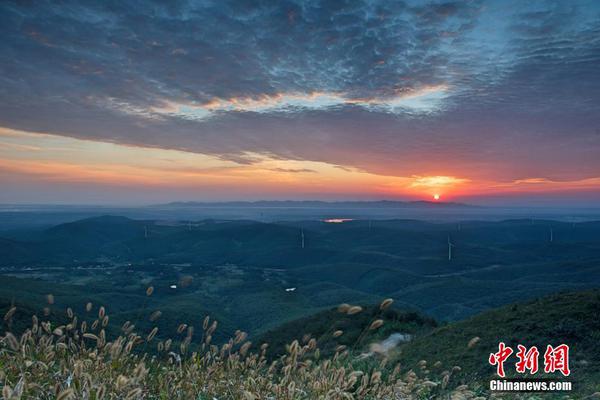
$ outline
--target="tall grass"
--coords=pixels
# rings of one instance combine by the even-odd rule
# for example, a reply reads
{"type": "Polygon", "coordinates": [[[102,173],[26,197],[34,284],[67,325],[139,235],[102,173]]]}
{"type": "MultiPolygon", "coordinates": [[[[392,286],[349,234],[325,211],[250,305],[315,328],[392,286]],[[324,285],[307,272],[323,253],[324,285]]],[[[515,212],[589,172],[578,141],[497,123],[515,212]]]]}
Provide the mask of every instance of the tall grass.
{"type": "MultiPolygon", "coordinates": [[[[260,399],[286,400],[291,399],[483,399],[463,385],[451,390],[449,384],[457,367],[435,375],[428,372],[426,364],[421,363],[413,369],[387,365],[388,361],[385,357],[371,362],[355,363],[353,354],[344,346],[339,346],[332,357],[321,359],[317,338],[305,336],[302,341],[294,341],[287,346],[286,354],[273,361],[267,361],[268,344],[253,346],[246,333],[239,331],[226,344],[214,345],[211,340],[218,324],[207,317],[203,319],[201,337],[195,342],[193,327],[182,324],[178,330],[184,339],[160,340],[157,327],[145,333],[135,333],[134,324],[126,322],[112,338],[107,333],[110,320],[103,306],[96,313],[89,302],[85,307],[87,315],[77,316],[70,307],[67,311],[68,322],[60,325],[33,315],[31,326],[20,334],[7,332],[0,338],[0,379],[3,399],[10,399],[194,399],[198,400],[235,399],[251,400],[260,399]]],[[[362,312],[359,306],[341,307],[349,315],[362,312]]],[[[377,329],[383,322],[378,318],[364,329],[377,329]]],[[[16,311],[12,307],[5,316],[5,321],[10,321],[16,311]]],[[[334,337],[341,337],[342,331],[327,333],[334,337]]],[[[385,300],[380,309],[387,308],[392,300],[385,300]]],[[[155,310],[151,320],[161,317],[155,310]]],[[[52,304],[54,299],[49,297],[48,304],[52,304]]]]}

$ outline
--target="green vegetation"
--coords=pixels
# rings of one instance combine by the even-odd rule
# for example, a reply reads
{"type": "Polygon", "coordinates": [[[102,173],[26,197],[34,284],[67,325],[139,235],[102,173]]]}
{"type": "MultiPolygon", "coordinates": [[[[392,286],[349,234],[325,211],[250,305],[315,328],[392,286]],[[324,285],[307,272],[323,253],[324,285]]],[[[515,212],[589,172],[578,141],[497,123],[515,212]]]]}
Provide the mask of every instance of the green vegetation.
{"type": "MultiPolygon", "coordinates": [[[[49,320],[43,322],[36,316],[17,334],[14,320],[28,311],[10,305],[3,318],[7,331],[0,339],[0,377],[4,399],[173,399],[316,399],[485,399],[492,395],[485,389],[494,369],[487,364],[487,358],[501,339],[513,347],[517,344],[538,345],[568,343],[572,348],[570,381],[576,383],[571,397],[557,392],[546,396],[531,394],[494,396],[503,399],[596,398],[600,373],[597,341],[600,336],[600,290],[555,295],[527,303],[510,305],[467,320],[439,327],[431,320],[412,312],[401,312],[390,308],[391,298],[378,305],[365,308],[346,304],[287,324],[264,335],[264,339],[274,339],[269,343],[249,341],[246,333],[239,331],[221,345],[212,344],[219,323],[206,316],[196,330],[187,324],[179,324],[174,338],[158,339],[158,322],[170,313],[143,315],[155,325],[147,331],[140,331],[129,321],[117,328],[105,308],[88,303],[79,314],[69,308],[60,313],[54,296],[47,296],[49,320]],[[379,349],[373,345],[398,332],[411,332],[413,339],[397,348],[379,349]],[[311,331],[294,340],[301,331],[311,331]]],[[[150,300],[155,292],[149,288],[144,295],[150,300]]],[[[507,362],[508,376],[515,376],[507,362]]]]}
{"type": "MultiPolygon", "coordinates": [[[[121,328],[118,336],[110,334],[108,328],[110,319],[104,307],[96,308],[89,302],[81,316],[67,308],[67,320],[61,324],[33,317],[31,326],[18,336],[9,331],[0,338],[0,380],[2,384],[2,395],[5,400],[16,400],[29,398],[66,400],[83,399],[246,399],[357,399],[419,399],[437,397],[473,399],[476,395],[466,387],[449,389],[448,385],[452,377],[451,373],[422,378],[410,370],[402,371],[399,366],[388,368],[386,363],[363,363],[361,368],[354,367],[351,353],[344,347],[339,347],[331,357],[322,357],[315,338],[308,338],[302,343],[294,341],[289,344],[285,354],[270,363],[266,358],[267,344],[253,348],[245,333],[238,330],[231,339],[219,347],[211,343],[218,324],[208,317],[204,319],[199,333],[183,324],[177,330],[182,338],[178,340],[157,340],[158,327],[138,335],[132,323],[126,322],[121,328]]],[[[17,309],[12,306],[3,317],[9,327],[17,309]]],[[[54,306],[54,296],[48,296],[48,307],[54,306]]],[[[348,314],[353,314],[356,308],[349,308],[348,314]]],[[[145,293],[151,297],[152,288],[145,293]]]]}
{"type": "Polygon", "coordinates": [[[370,304],[391,296],[399,306],[448,321],[463,319],[494,307],[563,290],[578,290],[600,286],[600,222],[576,223],[536,220],[517,220],[498,222],[469,222],[436,224],[411,220],[357,221],[335,224],[312,221],[265,223],[249,221],[152,221],[106,216],[63,224],[41,231],[20,230],[19,234],[0,240],[0,272],[4,277],[0,283],[0,298],[39,309],[48,283],[60,285],[66,303],[81,304],[89,300],[102,303],[120,318],[121,313],[140,313],[143,308],[173,308],[188,315],[211,314],[223,321],[223,331],[229,334],[239,327],[256,336],[285,322],[334,307],[343,302],[370,304]],[[148,303],[139,296],[140,289],[150,285],[157,289],[156,299],[148,303]],[[447,257],[447,239],[449,235],[454,243],[452,261],[447,257]],[[28,294],[19,289],[32,287],[28,294]],[[304,249],[301,240],[302,231],[305,237],[304,249]]]}
{"type": "MultiPolygon", "coordinates": [[[[565,380],[574,381],[574,390],[581,395],[600,392],[600,290],[556,294],[525,303],[509,305],[483,313],[472,318],[435,329],[402,347],[401,353],[395,360],[408,365],[425,359],[428,365],[433,365],[439,361],[444,369],[459,364],[463,369],[459,376],[462,381],[476,387],[478,383],[484,387],[495,372],[495,368],[487,364],[489,354],[498,351],[498,343],[502,341],[516,350],[518,343],[528,347],[537,346],[542,356],[547,345],[557,346],[563,343],[570,345],[570,356],[571,376],[565,380]],[[474,338],[478,338],[477,343],[470,348],[466,345],[474,338]]],[[[507,376],[516,376],[514,369],[515,356],[507,365],[507,376]]],[[[544,377],[543,372],[535,376],[544,377]]]]}
{"type": "MultiPolygon", "coordinates": [[[[527,346],[566,343],[572,346],[573,379],[577,395],[600,391],[598,348],[600,312],[598,291],[581,291],[600,286],[600,223],[569,224],[552,221],[463,222],[459,225],[400,220],[331,224],[315,221],[267,223],[248,221],[222,221],[176,222],[132,220],[120,217],[100,217],[73,222],[38,231],[22,231],[0,240],[0,312],[6,313],[16,307],[10,318],[0,323],[2,330],[18,337],[31,329],[31,315],[45,316],[55,327],[69,325],[68,307],[90,326],[95,322],[86,311],[86,303],[103,304],[112,322],[103,328],[110,343],[123,332],[118,327],[129,322],[143,338],[156,327],[155,342],[171,340],[175,348],[185,342],[187,328],[199,330],[206,315],[219,322],[219,329],[211,333],[211,344],[222,346],[241,329],[257,344],[269,342],[269,350],[255,356],[252,379],[279,379],[294,340],[300,348],[318,346],[321,358],[306,365],[319,369],[327,359],[330,366],[371,372],[380,368],[385,380],[398,362],[401,366],[401,382],[428,382],[430,390],[409,393],[425,398],[466,385],[481,396],[494,369],[486,363],[490,352],[496,351],[500,339],[513,346],[520,342],[527,346]],[[413,339],[390,352],[385,342],[396,334],[413,339]],[[341,303],[361,304],[363,311],[350,315],[336,311],[341,303]],[[383,298],[393,298],[395,307],[382,310],[375,306],[383,298]],[[271,360],[280,363],[277,375],[264,369],[271,360]],[[571,292],[528,303],[521,302],[566,290],[571,292]],[[448,261],[447,244],[448,235],[454,244],[452,258],[448,261]],[[467,348],[467,343],[478,336],[477,345],[467,348]],[[47,294],[54,294],[51,308],[47,303],[47,294]],[[370,330],[371,323],[380,320],[382,325],[370,330]],[[145,294],[147,287],[154,287],[152,297],[145,294]],[[453,379],[441,387],[445,375],[453,379]]],[[[111,371],[102,384],[122,398],[124,392],[111,386],[115,379],[143,361],[155,376],[160,371],[204,381],[208,361],[194,368],[194,358],[186,358],[191,372],[182,372],[154,345],[138,343],[124,362],[108,362],[109,353],[92,368],[111,371]]],[[[66,374],[83,351],[78,341],[65,352],[53,351],[63,357],[52,374],[66,374]]],[[[171,393],[162,380],[138,384],[144,393],[171,393]]],[[[20,372],[26,359],[11,361],[15,354],[5,351],[3,368],[15,366],[20,372]]],[[[308,375],[292,379],[309,394],[308,375]]],[[[15,369],[6,381],[13,390],[20,380],[15,369]]],[[[246,372],[231,379],[241,388],[246,387],[246,372]]],[[[204,337],[189,342],[190,352],[199,351],[204,337]]],[[[34,343],[45,351],[58,343],[40,343],[41,336],[34,343]]],[[[259,393],[259,397],[273,394],[271,388],[259,393]]],[[[397,384],[386,380],[388,390],[397,384]]],[[[221,374],[233,373],[218,366],[221,374]]]]}
{"type": "MultiPolygon", "coordinates": [[[[262,339],[272,344],[270,350],[278,354],[285,353],[284,343],[295,338],[302,338],[304,332],[318,338],[318,347],[332,351],[336,345],[342,344],[354,349],[355,357],[365,353],[374,344],[395,333],[411,333],[413,339],[384,354],[391,365],[409,366],[424,379],[453,370],[453,380],[449,387],[457,387],[465,384],[477,393],[487,393],[489,381],[495,377],[496,368],[488,364],[489,354],[498,351],[498,344],[502,341],[516,350],[519,343],[529,348],[535,345],[540,351],[540,371],[534,378],[551,378],[573,382],[573,395],[577,398],[600,394],[600,289],[590,291],[561,293],[522,303],[518,303],[491,310],[466,320],[447,324],[437,327],[434,322],[413,313],[406,313],[391,309],[381,313],[378,307],[366,307],[364,311],[356,315],[350,316],[337,310],[330,310],[291,322],[267,333],[262,339]],[[547,345],[557,346],[563,343],[570,345],[570,364],[571,374],[567,379],[559,373],[543,374],[543,354],[547,345]],[[364,327],[379,317],[386,322],[376,331],[365,331],[364,327]],[[332,333],[339,328],[344,334],[338,338],[334,338],[332,333]],[[360,346],[355,346],[360,336],[360,346]]],[[[508,378],[526,377],[516,373],[514,365],[518,358],[514,355],[505,364],[508,378]]],[[[382,354],[374,354],[369,359],[378,359],[382,354]]],[[[551,398],[565,398],[560,394],[553,394],[551,398]]]]}
{"type": "Polygon", "coordinates": [[[338,345],[344,345],[359,352],[368,349],[368,344],[385,339],[395,333],[401,333],[411,337],[428,332],[437,325],[433,319],[424,317],[416,312],[404,312],[393,309],[380,310],[378,306],[365,307],[361,312],[354,315],[349,315],[336,308],[320,312],[316,314],[286,323],[264,334],[257,342],[270,344],[268,355],[273,358],[285,353],[285,345],[293,340],[301,341],[307,336],[316,338],[322,354],[330,357],[338,345]],[[370,323],[379,319],[384,323],[379,329],[369,330],[370,323]],[[333,332],[337,332],[341,335],[336,337],[333,332]]]}

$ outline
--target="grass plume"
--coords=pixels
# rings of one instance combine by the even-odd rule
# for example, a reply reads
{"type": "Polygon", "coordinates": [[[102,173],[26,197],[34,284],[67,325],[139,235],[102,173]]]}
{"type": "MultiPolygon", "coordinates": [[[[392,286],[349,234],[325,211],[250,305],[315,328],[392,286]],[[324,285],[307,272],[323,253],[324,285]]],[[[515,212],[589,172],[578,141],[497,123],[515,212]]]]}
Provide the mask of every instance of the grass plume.
{"type": "MultiPolygon", "coordinates": [[[[39,399],[243,399],[417,399],[428,398],[477,399],[475,393],[463,386],[450,390],[448,384],[453,372],[437,376],[423,376],[410,369],[402,370],[399,365],[392,368],[386,365],[387,360],[379,360],[374,364],[356,364],[347,346],[338,345],[333,356],[321,359],[316,340],[307,335],[303,340],[289,343],[286,354],[271,362],[267,358],[268,345],[253,346],[245,332],[239,331],[227,342],[220,346],[210,343],[218,322],[206,318],[202,322],[201,342],[193,342],[194,330],[191,325],[183,324],[177,329],[180,334],[186,333],[185,338],[160,340],[150,353],[145,350],[148,343],[156,338],[159,330],[155,327],[148,333],[136,333],[129,321],[117,330],[121,335],[109,337],[109,318],[105,308],[100,306],[96,319],[91,324],[69,308],[67,323],[61,324],[32,318],[32,324],[20,336],[8,331],[0,339],[0,379],[3,399],[9,400],[32,398],[39,399]]],[[[382,324],[381,320],[376,320],[364,329],[376,329],[382,324]]],[[[349,315],[358,310],[359,306],[353,306],[346,309],[349,315]]],[[[5,318],[10,319],[15,312],[11,309],[5,318]]],[[[337,330],[332,336],[339,337],[343,334],[337,330]]],[[[86,305],[86,312],[91,311],[91,305],[86,305]]]]}

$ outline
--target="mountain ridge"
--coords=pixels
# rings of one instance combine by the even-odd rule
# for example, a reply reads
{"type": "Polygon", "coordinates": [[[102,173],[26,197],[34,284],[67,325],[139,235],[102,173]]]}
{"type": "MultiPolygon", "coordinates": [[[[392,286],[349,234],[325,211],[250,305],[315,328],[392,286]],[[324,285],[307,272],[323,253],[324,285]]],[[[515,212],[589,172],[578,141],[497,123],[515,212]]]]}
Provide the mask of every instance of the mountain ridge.
{"type": "Polygon", "coordinates": [[[380,200],[370,201],[343,201],[297,200],[260,200],[258,201],[236,201],[214,202],[188,201],[179,201],[153,205],[149,207],[165,207],[163,206],[176,207],[248,207],[252,208],[269,207],[302,208],[302,207],[313,208],[325,207],[348,208],[390,208],[425,207],[449,207],[472,208],[479,208],[480,206],[456,202],[442,202],[421,200],[413,201],[380,200]]]}

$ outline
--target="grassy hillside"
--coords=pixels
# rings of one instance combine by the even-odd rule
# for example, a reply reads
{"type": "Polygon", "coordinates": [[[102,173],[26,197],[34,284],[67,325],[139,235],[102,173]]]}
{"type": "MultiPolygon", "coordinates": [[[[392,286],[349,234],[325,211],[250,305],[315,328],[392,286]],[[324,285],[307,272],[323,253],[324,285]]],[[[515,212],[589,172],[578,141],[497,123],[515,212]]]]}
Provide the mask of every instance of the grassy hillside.
{"type": "MultiPolygon", "coordinates": [[[[98,337],[102,328],[110,343],[118,342],[119,351],[112,349],[110,344],[98,347],[97,362],[85,364],[86,372],[99,375],[94,385],[84,380],[73,388],[75,395],[83,388],[93,391],[104,385],[116,398],[126,397],[137,387],[144,393],[167,393],[154,398],[182,398],[191,393],[202,400],[235,392],[238,398],[245,398],[244,390],[259,396],[282,395],[271,383],[300,385],[303,396],[286,393],[283,398],[309,398],[322,392],[323,386],[314,385],[315,380],[328,379],[344,371],[343,385],[337,380],[327,380],[330,390],[346,389],[353,393],[364,385],[349,383],[354,370],[363,375],[381,371],[386,387],[370,387],[369,395],[355,398],[389,398],[401,385],[408,399],[444,398],[457,389],[456,399],[487,395],[486,387],[495,370],[487,361],[489,354],[496,351],[499,340],[514,348],[518,344],[535,345],[543,351],[546,345],[568,344],[571,348],[570,364],[576,399],[600,391],[600,290],[556,294],[533,301],[510,305],[486,312],[466,320],[438,326],[434,320],[415,313],[377,306],[364,307],[352,313],[349,306],[327,310],[289,322],[269,331],[257,339],[251,337],[256,355],[248,361],[240,352],[242,343],[234,340],[231,354],[223,337],[240,337],[233,324],[216,316],[225,332],[206,332],[207,326],[203,322],[205,307],[184,296],[172,298],[162,290],[155,290],[150,297],[138,287],[137,293],[122,294],[117,300],[121,307],[107,307],[111,322],[105,327],[98,325],[91,332],[98,337]],[[412,340],[391,351],[382,352],[371,345],[382,343],[393,334],[411,334],[412,340]],[[188,352],[176,348],[185,341],[187,329],[178,333],[177,326],[182,323],[194,326],[199,334],[190,339],[188,352]],[[120,325],[126,320],[134,322],[140,337],[116,338],[121,332],[120,325]],[[142,380],[130,373],[141,361],[149,371],[142,380]],[[118,375],[126,376],[131,385],[115,385],[118,375]],[[163,350],[167,339],[172,339],[174,355],[163,350]],[[207,336],[211,336],[211,344],[226,345],[225,350],[221,347],[207,348],[207,336]],[[123,350],[128,340],[133,340],[136,351],[123,350]],[[394,374],[399,380],[391,380],[389,373],[399,364],[400,372],[394,374]],[[152,342],[147,336],[154,328],[159,329],[152,342]],[[164,374],[181,377],[171,384],[164,374]],[[190,358],[184,354],[196,350],[200,356],[190,358]],[[233,382],[235,387],[223,387],[219,382],[233,382]],[[265,385],[251,390],[257,379],[265,385]],[[147,351],[158,358],[141,358],[147,351]],[[276,373],[267,367],[276,360],[276,373]],[[161,317],[149,318],[157,310],[161,311],[161,317]],[[262,343],[269,343],[269,348],[258,350],[262,343]],[[138,304],[133,312],[126,303],[138,304]],[[382,353],[387,355],[385,364],[380,363],[382,353]],[[451,380],[445,385],[443,377],[449,374],[451,380]],[[176,361],[178,353],[184,360],[181,365],[176,361]],[[467,345],[475,337],[479,338],[473,346],[467,345]],[[369,329],[379,319],[382,325],[369,329]],[[189,379],[198,380],[187,386],[189,379]],[[365,353],[376,352],[365,358],[365,353]]],[[[94,325],[101,304],[120,293],[98,290],[93,293],[74,294],[68,285],[54,285],[52,304],[47,304],[47,285],[29,281],[27,301],[14,300],[24,288],[18,286],[20,279],[11,278],[13,300],[0,302],[0,312],[10,315],[2,320],[2,330],[19,335],[31,327],[31,314],[53,322],[28,341],[25,351],[15,352],[10,338],[0,339],[0,363],[3,367],[4,384],[15,390],[19,387],[21,372],[28,369],[27,359],[45,360],[48,354],[58,358],[59,363],[50,363],[50,369],[36,368],[26,373],[38,382],[55,381],[57,375],[65,382],[79,359],[97,347],[75,332],[66,308],[70,302],[84,298],[94,303],[90,312],[82,303],[72,303],[79,324],[86,320],[88,328],[94,325]],[[42,305],[51,308],[50,317],[42,317],[42,305]]],[[[43,385],[30,387],[32,393],[46,393],[43,385]]],[[[513,376],[513,360],[506,364],[508,375],[513,376]]],[[[340,394],[330,398],[347,398],[340,394]]],[[[61,385],[60,390],[65,391],[69,388],[61,385]]]]}
{"type": "Polygon", "coordinates": [[[220,321],[221,329],[215,336],[216,341],[223,341],[236,330],[236,325],[219,312],[219,304],[205,302],[199,303],[195,297],[191,299],[185,296],[172,296],[164,289],[155,289],[152,298],[145,295],[146,287],[139,284],[132,287],[122,286],[117,282],[108,285],[101,282],[84,286],[53,283],[50,285],[46,282],[40,280],[3,277],[3,284],[0,288],[0,313],[6,312],[14,305],[17,311],[11,320],[12,326],[8,326],[6,321],[0,320],[0,327],[2,331],[11,329],[17,332],[22,332],[22,328],[30,324],[32,315],[42,316],[45,308],[50,310],[49,320],[62,322],[67,306],[84,316],[86,303],[91,303],[96,307],[102,305],[110,313],[115,327],[129,320],[141,329],[150,329],[157,325],[160,329],[159,337],[174,336],[179,324],[199,325],[205,316],[209,314],[220,321]],[[148,317],[153,311],[161,310],[161,317],[155,321],[150,321],[148,317]],[[47,304],[47,294],[52,294],[53,304],[47,304]]]}
{"type": "Polygon", "coordinates": [[[291,321],[269,331],[260,337],[258,343],[269,343],[268,356],[277,357],[286,352],[285,345],[294,340],[302,342],[305,337],[316,338],[323,355],[329,356],[333,354],[337,345],[343,345],[360,352],[370,343],[386,338],[391,334],[399,332],[410,335],[420,335],[433,329],[437,324],[433,319],[424,317],[416,312],[405,312],[392,309],[380,310],[378,306],[365,307],[360,313],[352,315],[341,312],[336,308],[323,311],[314,315],[291,321]],[[383,324],[380,328],[373,330],[366,329],[374,320],[382,319],[383,324]],[[340,337],[335,337],[334,332],[341,332],[340,337]]]}
{"type": "Polygon", "coordinates": [[[212,339],[219,324],[208,317],[194,330],[183,326],[174,338],[159,338],[157,334],[161,329],[158,325],[144,331],[130,325],[116,326],[104,307],[89,306],[80,313],[67,309],[65,321],[33,317],[28,328],[19,332],[13,331],[13,319],[28,311],[8,305],[4,318],[6,332],[0,334],[0,390],[4,399],[53,399],[64,400],[87,399],[125,399],[130,400],[153,399],[244,399],[312,400],[317,399],[343,400],[352,399],[379,400],[442,398],[475,399],[475,394],[467,387],[453,388],[396,368],[391,369],[382,363],[362,363],[356,367],[348,350],[339,349],[331,356],[321,355],[316,340],[293,341],[286,348],[285,355],[271,362],[266,356],[267,345],[253,345],[245,333],[238,331],[222,345],[215,345],[212,339]]]}
{"type": "MultiPolygon", "coordinates": [[[[464,321],[439,326],[432,320],[413,312],[404,312],[379,306],[364,307],[353,313],[348,305],[289,322],[270,331],[253,344],[244,333],[236,331],[230,341],[215,346],[212,340],[217,326],[212,319],[198,322],[194,331],[185,329],[169,337],[155,335],[177,320],[160,318],[135,333],[119,326],[114,317],[106,318],[105,310],[95,305],[89,310],[52,314],[50,323],[31,320],[27,313],[40,313],[22,306],[12,309],[12,304],[1,304],[7,311],[3,320],[6,331],[0,338],[0,382],[5,398],[48,398],[75,399],[79,398],[176,399],[254,399],[267,398],[307,400],[317,398],[340,399],[484,399],[491,395],[486,389],[495,369],[487,363],[488,353],[496,351],[498,342],[503,341],[509,345],[544,346],[566,343],[571,346],[570,363],[572,374],[568,379],[574,383],[574,390],[568,398],[562,393],[543,394],[500,395],[504,399],[584,399],[600,391],[600,357],[597,344],[600,334],[600,290],[564,293],[496,309],[464,321]],[[370,345],[396,333],[411,333],[415,338],[395,350],[362,358],[370,345]],[[369,329],[377,319],[383,322],[376,329],[369,329]]],[[[506,363],[508,377],[513,376],[513,360],[506,363]]],[[[165,310],[163,314],[175,316],[176,310],[165,310]]]]}
{"type": "MultiPolygon", "coordinates": [[[[466,320],[439,327],[403,346],[397,361],[407,365],[413,365],[421,360],[425,360],[430,368],[440,360],[442,369],[450,368],[455,365],[461,366],[460,379],[474,387],[478,385],[485,386],[495,372],[495,367],[488,365],[487,361],[490,353],[498,351],[498,343],[502,341],[516,349],[517,343],[528,347],[536,345],[542,354],[548,344],[556,346],[564,342],[570,346],[570,364],[572,373],[568,379],[574,382],[575,389],[580,395],[600,392],[600,290],[588,291],[556,294],[528,302],[510,305],[486,312],[466,320]],[[479,342],[471,348],[466,345],[475,337],[480,337],[479,342]]],[[[514,372],[514,363],[516,359],[513,354],[513,359],[506,364],[508,371],[514,372]]]]}
{"type": "MultiPolygon", "coordinates": [[[[486,312],[466,320],[438,326],[434,321],[414,313],[389,309],[383,312],[376,306],[364,307],[362,312],[350,316],[335,309],[321,312],[286,324],[265,334],[260,340],[271,343],[269,351],[272,358],[286,353],[285,343],[295,339],[301,342],[306,333],[315,338],[324,354],[331,355],[339,344],[351,349],[356,360],[368,351],[373,343],[378,343],[396,333],[411,334],[414,338],[408,342],[401,342],[397,348],[386,353],[389,365],[400,365],[413,370],[424,379],[433,379],[446,371],[453,371],[453,381],[450,388],[465,384],[481,395],[490,395],[487,390],[490,379],[495,378],[495,367],[488,364],[489,354],[498,351],[498,343],[502,341],[516,350],[519,343],[527,347],[537,346],[540,351],[540,367],[543,372],[543,354],[547,344],[555,346],[564,343],[570,345],[570,361],[571,375],[564,379],[561,374],[536,374],[536,378],[556,378],[573,382],[574,398],[583,398],[600,391],[600,290],[561,293],[522,303],[513,304],[486,312]],[[385,322],[379,329],[372,331],[363,329],[379,317],[385,322]],[[344,332],[339,338],[332,335],[337,329],[344,332]]],[[[518,360],[514,354],[505,364],[508,377],[526,377],[516,373],[514,363],[518,360]]],[[[375,355],[360,362],[375,362],[379,357],[375,355]]],[[[564,394],[554,394],[549,398],[563,398],[564,394]]],[[[547,398],[539,395],[531,398],[547,398]]]]}

